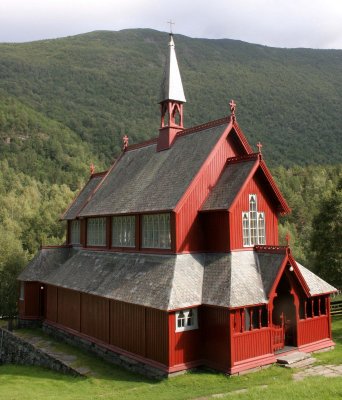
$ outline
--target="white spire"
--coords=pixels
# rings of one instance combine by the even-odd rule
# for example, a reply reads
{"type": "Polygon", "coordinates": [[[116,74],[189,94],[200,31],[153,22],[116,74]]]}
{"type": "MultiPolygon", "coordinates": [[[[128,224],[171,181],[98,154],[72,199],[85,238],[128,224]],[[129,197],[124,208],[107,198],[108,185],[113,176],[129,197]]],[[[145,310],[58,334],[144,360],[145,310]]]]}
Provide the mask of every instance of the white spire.
{"type": "Polygon", "coordinates": [[[169,48],[169,52],[166,63],[164,73],[163,79],[161,87],[161,97],[160,102],[170,100],[182,102],[186,102],[182,83],[179,69],[176,56],[175,47],[172,34],[170,34],[169,48]]]}

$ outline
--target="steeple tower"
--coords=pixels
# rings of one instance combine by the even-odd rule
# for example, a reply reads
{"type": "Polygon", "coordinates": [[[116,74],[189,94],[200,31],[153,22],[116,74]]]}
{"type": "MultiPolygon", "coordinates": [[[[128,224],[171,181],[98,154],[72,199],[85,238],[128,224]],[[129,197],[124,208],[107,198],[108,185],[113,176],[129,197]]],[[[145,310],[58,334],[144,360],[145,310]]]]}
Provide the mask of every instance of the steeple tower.
{"type": "Polygon", "coordinates": [[[165,66],[164,74],[161,89],[161,98],[160,102],[161,108],[161,122],[157,150],[158,151],[164,150],[170,148],[174,140],[177,133],[183,129],[183,105],[186,101],[176,56],[175,47],[172,33],[170,33],[169,46],[169,50],[165,66]]]}

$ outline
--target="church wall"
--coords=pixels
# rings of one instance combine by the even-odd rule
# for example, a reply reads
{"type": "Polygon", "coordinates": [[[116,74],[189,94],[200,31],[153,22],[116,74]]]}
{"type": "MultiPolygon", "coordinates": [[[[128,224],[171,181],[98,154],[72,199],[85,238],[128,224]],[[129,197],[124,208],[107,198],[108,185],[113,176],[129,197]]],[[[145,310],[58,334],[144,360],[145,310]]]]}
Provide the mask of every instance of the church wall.
{"type": "Polygon", "coordinates": [[[220,307],[206,306],[201,307],[200,321],[202,333],[202,357],[205,361],[205,365],[223,371],[227,371],[230,366],[231,353],[230,348],[230,323],[229,318],[230,318],[228,309],[220,307]]]}
{"type": "Polygon", "coordinates": [[[47,285],[46,306],[47,304],[46,317],[47,321],[53,322],[98,340],[106,345],[110,345],[139,356],[156,361],[164,365],[168,365],[168,313],[163,311],[116,301],[84,293],[80,293],[72,290],[47,285]]]}
{"type": "Polygon", "coordinates": [[[176,210],[176,252],[202,251],[203,242],[202,229],[200,218],[199,211],[203,203],[218,180],[223,169],[226,163],[227,158],[236,156],[233,143],[222,136],[209,157],[203,165],[201,170],[180,204],[180,208],[176,210]]]}
{"type": "Polygon", "coordinates": [[[72,290],[62,288],[58,288],[57,305],[57,322],[67,327],[80,332],[80,293],[72,290]]]}
{"type": "Polygon", "coordinates": [[[209,212],[201,213],[200,217],[203,234],[203,251],[214,252],[229,252],[229,216],[228,212],[224,211],[209,212]]]}
{"type": "Polygon", "coordinates": [[[266,232],[266,245],[278,245],[278,220],[276,212],[272,205],[271,200],[267,195],[265,189],[264,190],[260,179],[255,175],[248,183],[238,198],[236,203],[230,213],[230,224],[231,250],[243,248],[242,217],[242,212],[249,211],[249,194],[257,194],[257,207],[259,212],[265,212],[266,232]]]}
{"type": "Polygon", "coordinates": [[[38,282],[24,282],[24,300],[19,300],[19,316],[24,319],[26,318],[30,319],[33,318],[40,318],[40,286],[38,282]]]}

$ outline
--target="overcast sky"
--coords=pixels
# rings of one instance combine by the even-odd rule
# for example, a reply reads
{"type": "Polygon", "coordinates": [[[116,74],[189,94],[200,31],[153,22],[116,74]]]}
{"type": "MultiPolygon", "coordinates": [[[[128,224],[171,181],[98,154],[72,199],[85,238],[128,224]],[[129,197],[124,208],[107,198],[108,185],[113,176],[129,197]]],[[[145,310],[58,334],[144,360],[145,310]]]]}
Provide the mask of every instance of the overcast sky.
{"type": "Polygon", "coordinates": [[[229,38],[278,47],[342,48],[342,0],[182,0],[18,0],[0,0],[0,42],[18,42],[60,37],[98,30],[119,30],[127,28],[150,28],[162,31],[168,31],[167,20],[175,20],[174,32],[193,37],[218,38],[229,38]]]}

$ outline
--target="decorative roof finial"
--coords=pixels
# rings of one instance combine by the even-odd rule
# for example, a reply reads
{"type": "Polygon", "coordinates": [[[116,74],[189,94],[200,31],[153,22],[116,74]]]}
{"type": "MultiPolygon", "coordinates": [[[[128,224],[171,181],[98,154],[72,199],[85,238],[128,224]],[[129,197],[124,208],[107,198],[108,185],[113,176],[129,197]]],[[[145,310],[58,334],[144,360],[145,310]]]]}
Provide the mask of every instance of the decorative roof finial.
{"type": "Polygon", "coordinates": [[[287,232],[285,238],[286,240],[287,246],[288,248],[290,244],[290,240],[291,238],[289,232],[287,232]]]}
{"type": "Polygon", "coordinates": [[[127,149],[128,145],[129,139],[127,135],[124,135],[122,139],[123,139],[123,151],[125,151],[127,149]]]}
{"type": "Polygon", "coordinates": [[[167,22],[170,26],[170,34],[172,35],[173,34],[172,29],[172,25],[176,25],[175,24],[171,19],[168,21],[167,22]]]}
{"type": "Polygon", "coordinates": [[[235,117],[236,104],[234,100],[232,99],[229,104],[230,106],[231,115],[233,122],[235,122],[236,116],[235,117]]]}
{"type": "Polygon", "coordinates": [[[91,163],[90,168],[90,174],[93,175],[95,171],[95,167],[93,163],[91,163]]]}
{"type": "Polygon", "coordinates": [[[263,146],[260,141],[259,141],[256,146],[258,147],[258,152],[261,156],[262,152],[261,150],[263,146]]]}

